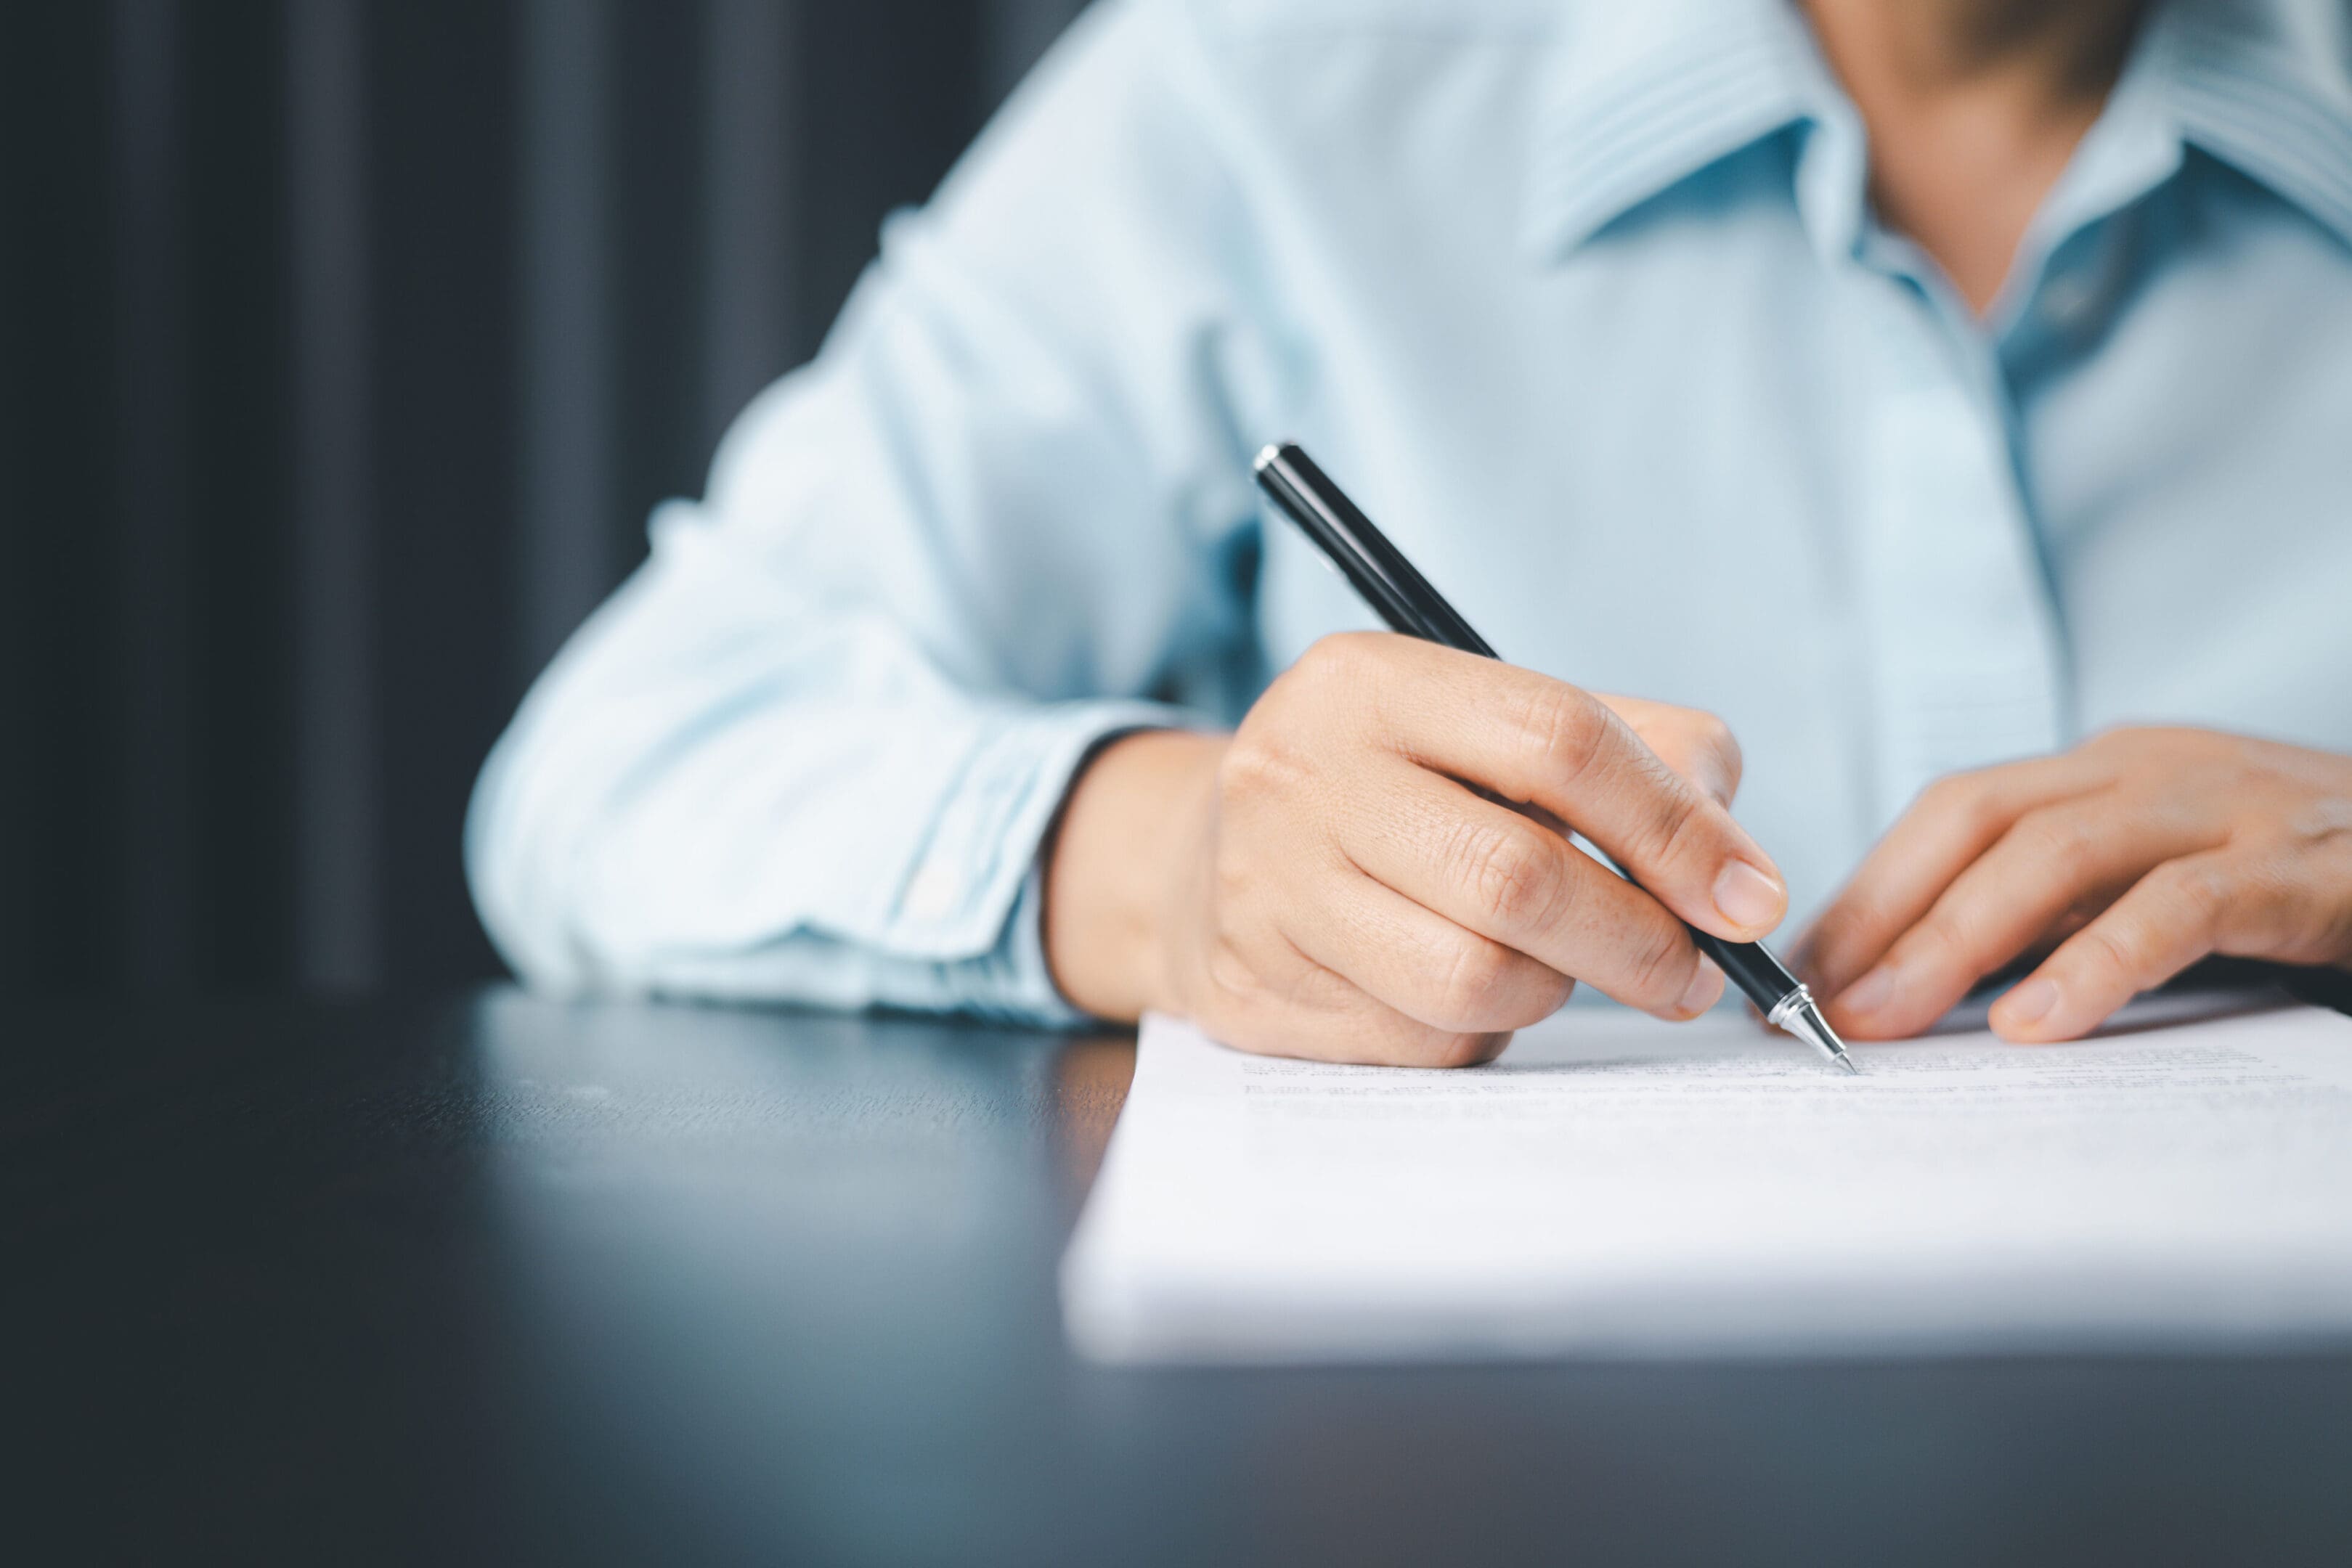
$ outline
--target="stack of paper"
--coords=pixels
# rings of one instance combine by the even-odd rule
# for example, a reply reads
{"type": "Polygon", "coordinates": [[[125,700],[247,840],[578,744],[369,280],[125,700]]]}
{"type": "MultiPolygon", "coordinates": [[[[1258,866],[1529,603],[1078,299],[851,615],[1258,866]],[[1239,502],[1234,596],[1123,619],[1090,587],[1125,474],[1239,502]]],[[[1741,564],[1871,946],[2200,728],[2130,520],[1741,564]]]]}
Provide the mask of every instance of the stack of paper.
{"type": "Polygon", "coordinates": [[[1163,1017],[1146,1020],[1133,1088],[1064,1269],[1065,1318],[1080,1350],[1105,1360],[1277,1360],[1520,1354],[1836,1354],[2352,1339],[2352,1019],[2301,1008],[2135,1030],[2058,1047],[2010,1047],[1979,1031],[1855,1050],[1862,1077],[1832,1073],[1803,1048],[1731,1013],[1671,1027],[1616,1009],[1575,1007],[1520,1036],[1499,1063],[1462,1072],[1337,1067],[1240,1055],[1163,1017]]]}

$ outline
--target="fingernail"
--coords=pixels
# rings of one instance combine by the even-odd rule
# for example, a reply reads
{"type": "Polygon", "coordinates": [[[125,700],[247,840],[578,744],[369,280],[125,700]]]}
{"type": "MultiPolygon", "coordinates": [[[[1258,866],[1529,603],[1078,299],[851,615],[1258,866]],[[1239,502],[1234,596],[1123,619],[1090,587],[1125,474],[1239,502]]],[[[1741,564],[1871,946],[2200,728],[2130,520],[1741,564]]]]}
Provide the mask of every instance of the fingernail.
{"type": "Polygon", "coordinates": [[[1677,1005],[1678,1011],[1685,1015],[1694,1015],[1710,1009],[1721,998],[1726,980],[1721,970],[1710,961],[1701,958],[1693,977],[1677,1005]]]}
{"type": "Polygon", "coordinates": [[[1750,863],[1735,860],[1727,864],[1716,881],[1712,894],[1718,912],[1733,925],[1744,927],[1766,926],[1777,919],[1785,906],[1785,894],[1778,882],[1750,863]]]}
{"type": "Polygon", "coordinates": [[[2012,988],[2001,1001],[2000,1008],[2005,1022],[2021,1025],[2034,1023],[2051,1013],[2060,999],[2060,988],[2053,982],[2043,977],[2032,977],[2012,988]]]}
{"type": "Polygon", "coordinates": [[[1839,1009],[1853,1016],[1863,1017],[1876,1013],[1895,998],[1897,989],[1896,976],[1890,967],[1883,967],[1873,969],[1835,998],[1839,1009]]]}

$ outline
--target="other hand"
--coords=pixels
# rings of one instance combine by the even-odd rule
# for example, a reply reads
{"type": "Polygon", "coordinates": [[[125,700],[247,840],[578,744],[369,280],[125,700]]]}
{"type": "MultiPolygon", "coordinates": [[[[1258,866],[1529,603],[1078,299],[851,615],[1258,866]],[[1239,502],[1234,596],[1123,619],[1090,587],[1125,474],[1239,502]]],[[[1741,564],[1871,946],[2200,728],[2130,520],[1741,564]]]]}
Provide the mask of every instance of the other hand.
{"type": "Polygon", "coordinates": [[[2210,954],[2335,967],[2352,964],[2352,758],[2233,736],[2185,728],[2128,728],[2103,734],[2065,754],[1949,777],[1929,788],[1880,842],[1801,945],[1800,962],[1838,1030],[1862,1039],[1905,1037],[1931,1025],[1979,978],[2033,951],[2055,948],[1991,1009],[1991,1026],[2009,1040],[2048,1042],[2083,1035],[2127,1000],[2210,954]]]}
{"type": "Polygon", "coordinates": [[[1596,695],[1526,670],[1391,634],[1327,637],[1269,687],[1232,737],[1148,733],[1107,747],[1075,788],[1047,866],[1046,942],[1055,978],[1076,1005],[1118,1018],[1151,1007],[1190,1017],[1222,1040],[1259,1051],[1386,1064],[1460,1065],[1492,1059],[1517,1029],[1556,1011],[1579,980],[1658,1016],[1685,1019],[1713,1005],[1724,985],[1675,916],[1731,939],[1754,940],[1780,921],[1787,900],[1780,874],[1727,812],[1740,771],[1738,748],[1718,719],[1684,708],[1596,695]],[[1559,824],[1571,823],[1641,881],[1634,888],[1571,843],[1559,824]]]}

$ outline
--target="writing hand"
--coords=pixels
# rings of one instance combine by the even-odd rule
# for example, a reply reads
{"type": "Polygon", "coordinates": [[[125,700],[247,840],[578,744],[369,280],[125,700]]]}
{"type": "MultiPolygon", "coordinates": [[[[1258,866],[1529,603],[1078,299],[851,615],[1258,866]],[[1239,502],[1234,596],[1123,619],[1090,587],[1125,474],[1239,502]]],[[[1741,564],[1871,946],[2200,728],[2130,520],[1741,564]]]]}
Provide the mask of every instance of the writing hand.
{"type": "Polygon", "coordinates": [[[1382,1064],[1458,1065],[1491,1059],[1518,1029],[1554,1012],[1579,980],[1661,1017],[1688,1018],[1717,999],[1724,978],[1700,956],[1676,915],[1728,939],[1754,940],[1786,909],[1780,873],[1726,810],[1738,779],[1738,751],[1720,722],[1703,713],[1594,695],[1526,670],[1393,634],[1328,637],[1269,687],[1232,737],[1149,733],[1109,746],[1077,781],[1047,865],[1046,945],[1056,980],[1076,1004],[1111,1018],[1154,1008],[1188,1016],[1217,1037],[1244,1049],[1382,1064]],[[1570,843],[1558,824],[1571,823],[1643,883],[1634,888],[1570,843]]]}

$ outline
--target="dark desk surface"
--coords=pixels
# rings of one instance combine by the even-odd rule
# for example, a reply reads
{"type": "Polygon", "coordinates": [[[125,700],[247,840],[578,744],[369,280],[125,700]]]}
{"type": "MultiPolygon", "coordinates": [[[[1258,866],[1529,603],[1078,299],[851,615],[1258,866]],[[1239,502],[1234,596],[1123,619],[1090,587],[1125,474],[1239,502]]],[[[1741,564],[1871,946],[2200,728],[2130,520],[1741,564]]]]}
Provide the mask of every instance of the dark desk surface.
{"type": "Polygon", "coordinates": [[[19,1562],[73,1557],[971,1563],[1645,1562],[2352,1562],[2352,1360],[2062,1360],[1765,1367],[1561,1365],[1307,1372],[1108,1372],[1074,1363],[1059,1340],[1054,1268],[1132,1069],[1132,1045],[934,1024],[652,1007],[562,1007],[501,992],[420,1005],[18,1008],[0,1026],[0,1185],[8,1263],[0,1285],[0,1395],[16,1457],[0,1466],[0,1552],[19,1562]]]}

